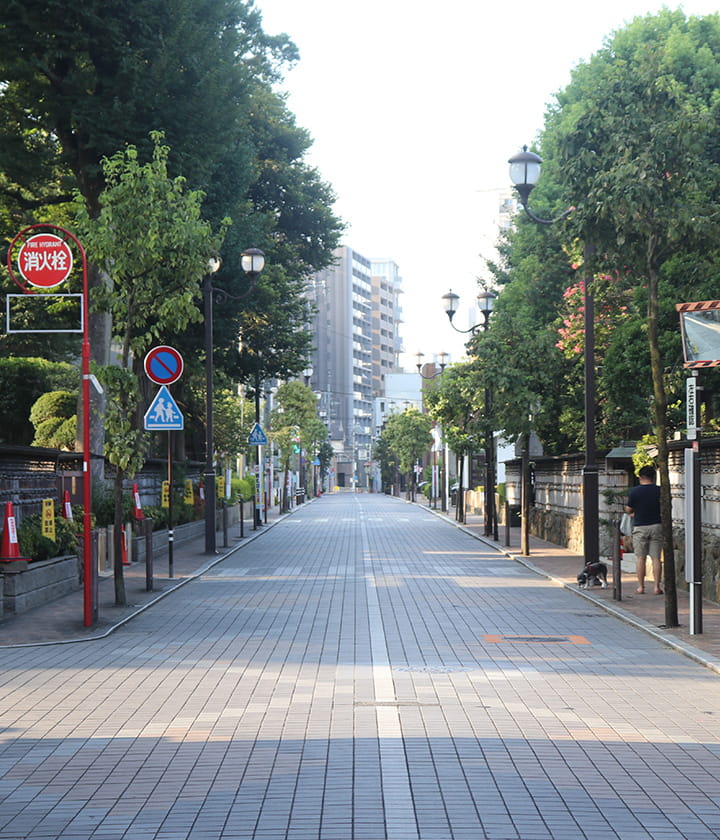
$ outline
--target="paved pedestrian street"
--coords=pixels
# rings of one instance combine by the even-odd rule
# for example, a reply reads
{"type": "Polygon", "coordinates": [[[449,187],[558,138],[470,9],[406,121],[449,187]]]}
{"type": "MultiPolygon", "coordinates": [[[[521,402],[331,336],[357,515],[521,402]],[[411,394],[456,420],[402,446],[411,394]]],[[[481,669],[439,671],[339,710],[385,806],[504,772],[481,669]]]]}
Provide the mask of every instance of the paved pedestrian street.
{"type": "Polygon", "coordinates": [[[78,840],[534,840],[703,840],[720,837],[720,676],[568,590],[553,584],[422,507],[375,494],[332,494],[300,508],[227,558],[102,640],[0,650],[0,840],[51,838],[78,840]]]}

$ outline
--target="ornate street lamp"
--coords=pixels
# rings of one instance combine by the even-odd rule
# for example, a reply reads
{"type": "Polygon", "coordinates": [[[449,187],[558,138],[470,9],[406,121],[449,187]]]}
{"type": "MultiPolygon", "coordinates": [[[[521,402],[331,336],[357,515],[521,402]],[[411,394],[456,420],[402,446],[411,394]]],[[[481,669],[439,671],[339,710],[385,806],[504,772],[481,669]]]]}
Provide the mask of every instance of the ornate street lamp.
{"type": "Polygon", "coordinates": [[[415,354],[417,361],[416,365],[418,373],[422,379],[431,380],[436,378],[444,372],[449,354],[443,351],[437,355],[439,370],[432,374],[431,375],[423,374],[422,370],[424,366],[423,359],[425,354],[421,352],[415,354]]]}
{"type": "Polygon", "coordinates": [[[213,370],[213,298],[216,294],[221,299],[241,299],[251,290],[264,266],[265,256],[261,250],[252,247],[241,254],[241,266],[250,279],[250,287],[244,296],[232,296],[223,290],[212,287],[212,276],[221,268],[221,260],[216,256],[211,257],[208,264],[203,286],[206,389],[206,459],[203,480],[205,499],[205,553],[216,553],[216,494],[215,483],[213,403],[214,399],[213,370]]]}
{"type": "MultiPolygon", "coordinates": [[[[584,281],[584,363],[585,385],[585,461],[582,473],[583,505],[583,543],[586,562],[595,562],[599,557],[599,478],[596,460],[595,411],[596,394],[595,373],[594,301],[591,290],[591,276],[587,270],[592,250],[591,244],[586,242],[584,246],[584,263],[586,274],[584,281]]],[[[522,151],[509,159],[511,179],[520,197],[521,204],[529,218],[535,223],[548,225],[565,219],[575,208],[571,207],[556,218],[548,220],[536,216],[528,206],[529,197],[539,178],[542,160],[538,155],[527,151],[526,145],[522,151]]]]}
{"type": "MultiPolygon", "coordinates": [[[[486,432],[485,460],[486,464],[485,491],[485,523],[484,536],[492,536],[495,541],[499,540],[497,518],[495,507],[495,456],[494,437],[492,428],[488,428],[486,432]]],[[[461,330],[454,325],[453,318],[458,308],[459,296],[451,290],[441,297],[445,304],[445,310],[451,325],[458,332],[476,334],[478,330],[487,331],[497,295],[493,292],[488,290],[483,290],[477,295],[478,306],[482,319],[480,323],[473,326],[466,330],[461,330]]],[[[486,384],[484,396],[486,420],[490,423],[491,392],[490,387],[486,384]]]]}
{"type": "Polygon", "coordinates": [[[474,335],[478,329],[487,330],[491,313],[492,313],[497,295],[490,291],[484,290],[478,294],[477,298],[480,311],[482,317],[482,321],[466,330],[459,329],[454,325],[453,320],[458,308],[459,296],[450,290],[441,298],[444,302],[444,308],[451,326],[457,332],[466,334],[471,333],[474,335]]]}

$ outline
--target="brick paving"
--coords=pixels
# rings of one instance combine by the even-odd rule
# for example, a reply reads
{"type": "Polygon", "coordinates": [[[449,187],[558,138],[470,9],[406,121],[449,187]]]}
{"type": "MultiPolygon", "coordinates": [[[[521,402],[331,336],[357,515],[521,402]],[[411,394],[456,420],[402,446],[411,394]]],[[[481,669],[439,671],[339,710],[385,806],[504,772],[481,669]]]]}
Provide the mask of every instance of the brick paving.
{"type": "Polygon", "coordinates": [[[720,837],[720,675],[669,646],[630,612],[620,620],[601,605],[558,585],[560,574],[550,561],[579,568],[571,556],[531,545],[539,574],[476,536],[476,523],[461,529],[426,509],[382,496],[336,494],[302,507],[210,567],[114,631],[89,641],[0,649],[0,840],[35,838],[133,840],[611,840],[702,840],[720,837]]]}

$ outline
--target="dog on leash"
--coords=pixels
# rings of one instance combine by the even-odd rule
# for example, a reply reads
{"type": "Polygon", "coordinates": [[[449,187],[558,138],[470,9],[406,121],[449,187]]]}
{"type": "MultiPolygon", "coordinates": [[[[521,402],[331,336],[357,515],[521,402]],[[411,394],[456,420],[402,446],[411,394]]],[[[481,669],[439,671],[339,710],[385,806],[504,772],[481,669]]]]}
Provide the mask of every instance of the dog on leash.
{"type": "Polygon", "coordinates": [[[580,589],[586,589],[592,586],[600,586],[603,588],[607,588],[607,565],[601,561],[587,562],[583,569],[577,576],[577,581],[580,589]]]}

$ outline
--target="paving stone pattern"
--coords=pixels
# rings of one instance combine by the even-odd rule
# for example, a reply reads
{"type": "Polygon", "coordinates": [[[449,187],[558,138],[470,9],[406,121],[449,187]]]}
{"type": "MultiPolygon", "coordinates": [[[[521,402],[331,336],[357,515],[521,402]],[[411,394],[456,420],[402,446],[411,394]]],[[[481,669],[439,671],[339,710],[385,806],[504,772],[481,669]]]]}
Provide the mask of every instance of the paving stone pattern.
{"type": "Polygon", "coordinates": [[[720,676],[529,570],[430,512],[383,496],[336,494],[305,507],[101,641],[0,650],[0,840],[59,838],[66,840],[506,840],[704,840],[720,837],[720,676]]]}

